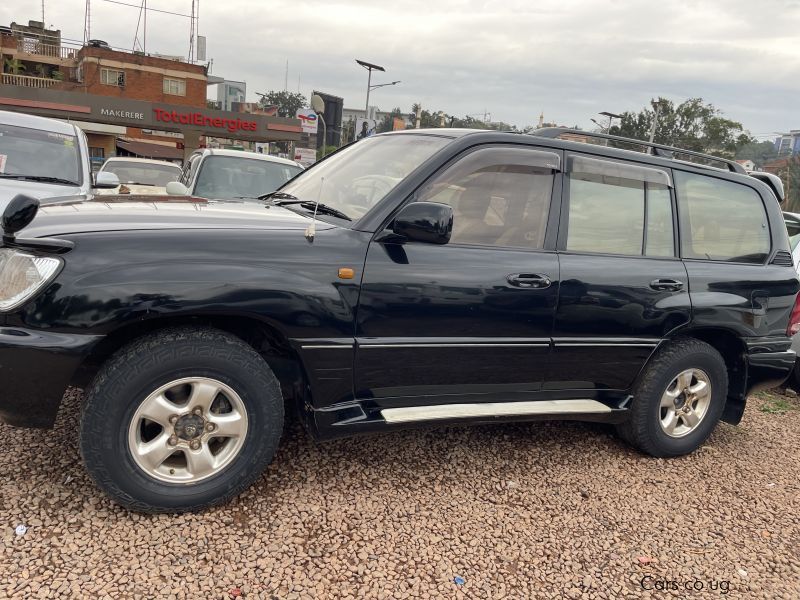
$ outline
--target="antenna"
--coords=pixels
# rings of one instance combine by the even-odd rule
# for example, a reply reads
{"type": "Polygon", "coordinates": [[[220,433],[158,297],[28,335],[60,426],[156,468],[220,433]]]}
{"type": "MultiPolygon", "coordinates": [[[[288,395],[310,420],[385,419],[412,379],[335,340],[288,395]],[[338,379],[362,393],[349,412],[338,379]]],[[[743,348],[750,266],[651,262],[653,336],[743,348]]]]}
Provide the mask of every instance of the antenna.
{"type": "Polygon", "coordinates": [[[192,0],[190,19],[189,49],[188,56],[188,62],[191,63],[194,61],[194,52],[196,29],[196,13],[197,11],[196,6],[197,0],[192,0]]]}
{"type": "Polygon", "coordinates": [[[86,0],[85,7],[84,32],[83,44],[86,45],[91,37],[90,29],[91,27],[91,17],[90,0],[86,0]]]}
{"type": "Polygon", "coordinates": [[[145,35],[146,33],[146,0],[142,0],[138,17],[136,30],[132,46],[132,50],[136,52],[137,46],[144,52],[144,42],[139,42],[139,29],[142,21],[143,15],[145,20],[145,35]]]}
{"type": "Polygon", "coordinates": [[[42,0],[41,4],[42,10],[42,20],[43,28],[47,29],[46,28],[45,17],[45,0],[42,0]]]}
{"type": "Polygon", "coordinates": [[[315,237],[315,221],[318,207],[320,202],[321,196],[325,181],[324,175],[320,180],[320,185],[316,202],[315,201],[314,211],[312,217],[312,221],[306,229],[304,234],[306,238],[309,242],[313,242],[315,237]]]}

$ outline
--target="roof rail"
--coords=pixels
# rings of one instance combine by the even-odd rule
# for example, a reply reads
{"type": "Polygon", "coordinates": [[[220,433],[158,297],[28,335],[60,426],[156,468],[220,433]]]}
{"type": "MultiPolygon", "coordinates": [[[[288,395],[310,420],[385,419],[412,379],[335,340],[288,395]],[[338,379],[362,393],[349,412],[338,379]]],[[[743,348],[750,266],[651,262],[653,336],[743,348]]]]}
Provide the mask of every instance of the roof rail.
{"type": "Polygon", "coordinates": [[[712,162],[723,164],[728,171],[746,175],[747,173],[743,166],[731,160],[711,155],[636,139],[600,133],[590,132],[576,129],[559,127],[549,127],[533,130],[530,135],[548,138],[557,138],[564,134],[622,142],[646,148],[646,153],[657,156],[674,160],[680,160],[675,155],[680,155],[697,158],[712,162]]]}

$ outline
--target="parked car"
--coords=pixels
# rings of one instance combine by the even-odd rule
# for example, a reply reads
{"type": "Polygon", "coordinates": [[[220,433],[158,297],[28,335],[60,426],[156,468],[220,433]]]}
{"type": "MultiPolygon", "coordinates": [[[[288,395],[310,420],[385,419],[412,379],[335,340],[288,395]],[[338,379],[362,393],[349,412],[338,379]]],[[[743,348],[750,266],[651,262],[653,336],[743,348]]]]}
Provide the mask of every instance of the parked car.
{"type": "Polygon", "coordinates": [[[274,191],[304,169],[300,164],[290,160],[259,153],[224,149],[202,149],[193,153],[186,162],[179,181],[167,185],[167,193],[174,195],[190,195],[204,198],[225,199],[255,198],[274,191]]]}
{"type": "MultiPolygon", "coordinates": [[[[783,213],[789,236],[790,244],[792,251],[793,261],[796,271],[800,276],[800,214],[787,212],[783,213]]],[[[800,358],[795,361],[795,366],[789,381],[789,385],[800,392],[800,358]]],[[[796,352],[800,357],[800,333],[796,333],[792,338],[792,350],[796,352]]]]}
{"type": "Polygon", "coordinates": [[[182,168],[174,163],[164,161],[131,157],[110,157],[104,163],[97,173],[112,173],[117,176],[120,182],[120,186],[99,192],[100,195],[113,194],[151,195],[158,194],[162,195],[166,193],[166,185],[170,182],[177,181],[181,174],[182,168]]]}
{"type": "MultiPolygon", "coordinates": [[[[731,162],[650,144],[646,153],[576,142],[593,134],[548,128],[531,135],[438,128],[376,135],[339,150],[261,201],[161,197],[71,202],[39,207],[22,196],[4,211],[0,267],[0,417],[15,426],[52,427],[67,386],[86,387],[79,436],[84,463],[97,485],[121,505],[140,511],[191,511],[224,501],[248,487],[272,459],[281,436],[286,402],[313,436],[321,439],[419,426],[544,419],[572,419],[612,423],[625,440],[654,457],[680,456],[701,446],[720,420],[738,424],[749,393],[784,382],[796,361],[789,336],[800,329],[799,284],[786,229],[772,190],[731,162]]],[[[204,152],[196,161],[227,157],[204,152]]]]}
{"type": "Polygon", "coordinates": [[[8,111],[0,111],[0,210],[4,209],[10,200],[18,194],[26,194],[40,199],[91,194],[93,188],[112,188],[120,184],[117,179],[109,174],[93,180],[91,173],[86,136],[76,125],[59,120],[8,111]]]}

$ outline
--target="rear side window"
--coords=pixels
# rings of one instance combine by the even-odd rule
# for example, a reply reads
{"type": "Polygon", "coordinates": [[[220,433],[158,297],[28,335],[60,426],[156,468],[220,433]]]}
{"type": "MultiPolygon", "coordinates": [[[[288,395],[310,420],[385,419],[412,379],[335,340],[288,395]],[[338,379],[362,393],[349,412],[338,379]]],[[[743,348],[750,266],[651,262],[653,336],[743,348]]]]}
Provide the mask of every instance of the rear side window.
{"type": "Polygon", "coordinates": [[[770,238],[766,212],[761,198],[756,191],[747,186],[707,176],[675,171],[675,178],[680,220],[682,254],[684,258],[739,262],[763,263],[770,251],[770,238]]]}
{"type": "Polygon", "coordinates": [[[575,252],[666,257],[674,257],[674,234],[669,175],[664,171],[585,157],[571,157],[569,177],[569,210],[566,249],[575,252]]]}

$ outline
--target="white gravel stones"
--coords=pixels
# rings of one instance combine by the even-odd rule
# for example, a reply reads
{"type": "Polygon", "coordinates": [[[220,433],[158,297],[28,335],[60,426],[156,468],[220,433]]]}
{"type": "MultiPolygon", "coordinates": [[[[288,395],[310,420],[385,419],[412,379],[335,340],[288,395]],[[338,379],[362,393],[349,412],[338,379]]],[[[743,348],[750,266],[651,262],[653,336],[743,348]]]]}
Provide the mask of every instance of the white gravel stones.
{"type": "Polygon", "coordinates": [[[740,427],[721,425],[700,452],[674,460],[656,460],[632,451],[603,426],[577,423],[539,423],[425,430],[315,444],[297,425],[290,427],[273,464],[254,487],[227,505],[197,515],[136,515],[119,508],[94,489],[79,460],[76,439],[79,392],[68,394],[55,430],[48,432],[0,426],[5,446],[0,459],[0,597],[195,598],[519,598],[720,597],[723,584],[730,590],[726,597],[799,598],[800,586],[800,399],[784,398],[794,409],[782,414],[762,413],[763,397],[752,398],[740,427]],[[26,524],[26,534],[17,536],[15,527],[26,524]],[[670,582],[694,588],[669,589],[670,582]]]}

